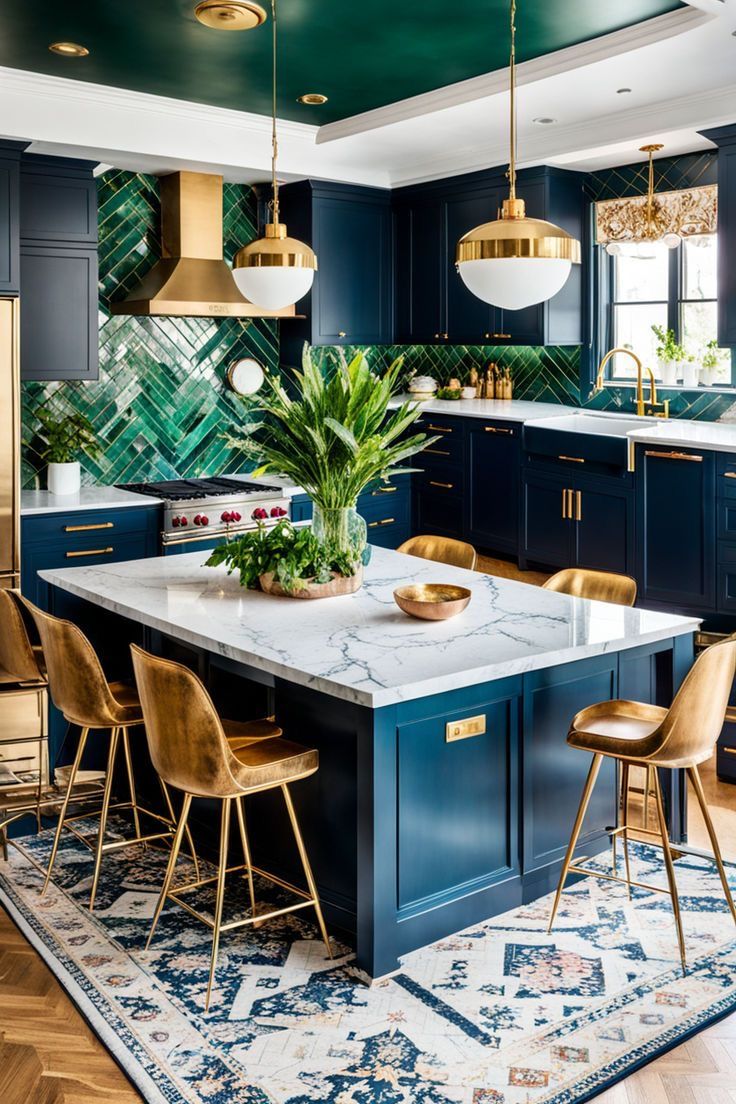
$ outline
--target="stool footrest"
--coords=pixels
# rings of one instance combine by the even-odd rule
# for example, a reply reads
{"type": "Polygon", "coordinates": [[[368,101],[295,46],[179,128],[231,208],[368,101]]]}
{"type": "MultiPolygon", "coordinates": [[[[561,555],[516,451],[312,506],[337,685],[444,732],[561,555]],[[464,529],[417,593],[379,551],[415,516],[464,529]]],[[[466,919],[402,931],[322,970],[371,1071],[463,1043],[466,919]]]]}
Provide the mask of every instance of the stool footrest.
{"type": "Polygon", "coordinates": [[[616,882],[621,884],[644,889],[649,891],[661,893],[672,896],[668,888],[654,886],[633,880],[629,881],[627,879],[614,875],[607,874],[587,867],[582,867],[575,863],[571,863],[568,869],[568,874],[572,873],[576,873],[594,877],[608,881],[616,882]]]}

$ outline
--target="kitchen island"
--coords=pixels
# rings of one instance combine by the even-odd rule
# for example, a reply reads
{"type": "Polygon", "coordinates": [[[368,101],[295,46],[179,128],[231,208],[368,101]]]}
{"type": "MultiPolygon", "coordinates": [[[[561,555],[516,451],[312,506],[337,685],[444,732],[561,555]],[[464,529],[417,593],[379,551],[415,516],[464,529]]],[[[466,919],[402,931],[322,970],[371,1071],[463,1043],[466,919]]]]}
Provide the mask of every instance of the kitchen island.
{"type": "MultiPolygon", "coordinates": [[[[289,738],[320,749],[320,772],[293,788],[328,921],[355,935],[358,965],[373,978],[392,972],[402,954],[547,892],[555,884],[589,759],[564,741],[573,713],[594,702],[623,696],[667,705],[692,662],[696,619],[596,603],[375,548],[362,591],[354,595],[310,603],[245,591],[223,568],[205,568],[203,553],[43,572],[55,608],[67,610],[70,595],[88,622],[99,606],[120,621],[114,634],[167,655],[194,654],[202,677],[220,669],[271,688],[276,716],[289,738]],[[393,603],[393,588],[408,581],[457,583],[472,588],[472,602],[461,616],[443,623],[408,619],[393,603]]],[[[286,844],[283,811],[264,794],[248,801],[257,862],[294,880],[298,861],[286,844]]],[[[588,855],[605,848],[617,807],[614,763],[608,760],[585,823],[581,844],[588,855]]],[[[678,779],[667,788],[669,814],[675,839],[681,827],[678,779]]]]}

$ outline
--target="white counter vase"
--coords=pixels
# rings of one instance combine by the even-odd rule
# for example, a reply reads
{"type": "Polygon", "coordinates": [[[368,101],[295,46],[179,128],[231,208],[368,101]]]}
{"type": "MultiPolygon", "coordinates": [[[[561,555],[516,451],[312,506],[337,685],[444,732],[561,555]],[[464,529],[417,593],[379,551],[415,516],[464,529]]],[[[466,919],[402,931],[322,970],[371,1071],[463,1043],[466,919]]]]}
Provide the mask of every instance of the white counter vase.
{"type": "Polygon", "coordinates": [[[700,368],[696,363],[689,361],[683,361],[681,364],[681,370],[683,386],[687,388],[697,388],[699,384],[700,368]]]}
{"type": "Polygon", "coordinates": [[[76,494],[80,491],[81,481],[81,471],[79,461],[61,463],[49,462],[47,470],[47,483],[49,492],[56,495],[63,496],[76,494]]]}
{"type": "Polygon", "coordinates": [[[678,383],[679,362],[672,360],[666,360],[662,358],[658,358],[658,366],[660,379],[663,386],[674,386],[678,383]]]}

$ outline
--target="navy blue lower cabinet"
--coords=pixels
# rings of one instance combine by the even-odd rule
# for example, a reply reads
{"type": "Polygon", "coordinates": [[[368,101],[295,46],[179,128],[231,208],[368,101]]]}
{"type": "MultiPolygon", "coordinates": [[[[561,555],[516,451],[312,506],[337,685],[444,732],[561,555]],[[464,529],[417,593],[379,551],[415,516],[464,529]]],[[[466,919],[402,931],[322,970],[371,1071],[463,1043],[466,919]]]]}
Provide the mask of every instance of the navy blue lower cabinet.
{"type": "Polygon", "coordinates": [[[568,517],[568,489],[571,485],[571,481],[562,476],[558,477],[524,472],[523,485],[521,540],[521,564],[529,560],[552,566],[569,566],[571,559],[570,524],[568,517]]]}
{"type": "MultiPolygon", "coordinates": [[[[379,547],[396,548],[411,536],[411,476],[396,476],[388,482],[369,487],[358,499],[357,509],[366,522],[369,542],[379,547]]],[[[313,504],[308,495],[299,494],[291,499],[291,520],[296,523],[312,520],[313,504]]]]}
{"type": "Polygon", "coordinates": [[[636,573],[642,602],[662,603],[681,609],[703,611],[714,609],[716,593],[716,521],[715,458],[712,452],[646,444],[636,448],[637,556],[636,573]]]}
{"type": "Polygon", "coordinates": [[[467,476],[467,537],[477,547],[515,555],[518,550],[519,483],[520,479],[520,427],[511,423],[489,422],[468,418],[466,434],[467,476]]]}
{"type": "Polygon", "coordinates": [[[300,494],[291,498],[291,510],[290,515],[293,522],[297,523],[311,520],[313,512],[313,504],[311,499],[308,495],[300,494]]]}
{"type": "Polygon", "coordinates": [[[627,574],[633,574],[635,509],[633,492],[609,486],[602,481],[597,483],[578,480],[573,484],[573,565],[578,567],[627,574]]]}

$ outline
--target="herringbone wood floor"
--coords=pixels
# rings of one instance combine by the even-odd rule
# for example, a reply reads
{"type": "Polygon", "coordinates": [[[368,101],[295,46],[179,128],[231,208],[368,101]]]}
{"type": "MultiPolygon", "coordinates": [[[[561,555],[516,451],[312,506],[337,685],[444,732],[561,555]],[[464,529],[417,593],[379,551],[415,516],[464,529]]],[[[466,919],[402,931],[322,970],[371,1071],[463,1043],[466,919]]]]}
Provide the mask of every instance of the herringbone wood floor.
{"type": "MultiPolygon", "coordinates": [[[[133,1104],[142,1100],[84,1021],[45,964],[0,909],[0,1103],[5,1104],[133,1104]]],[[[736,1104],[736,1014],[717,1024],[596,1098],[602,1104],[736,1104]]],[[[521,573],[510,563],[482,558],[480,570],[539,584],[545,577],[535,573],[521,573]]],[[[736,796],[730,798],[730,787],[721,787],[722,817],[729,811],[736,823],[736,796]]]]}

